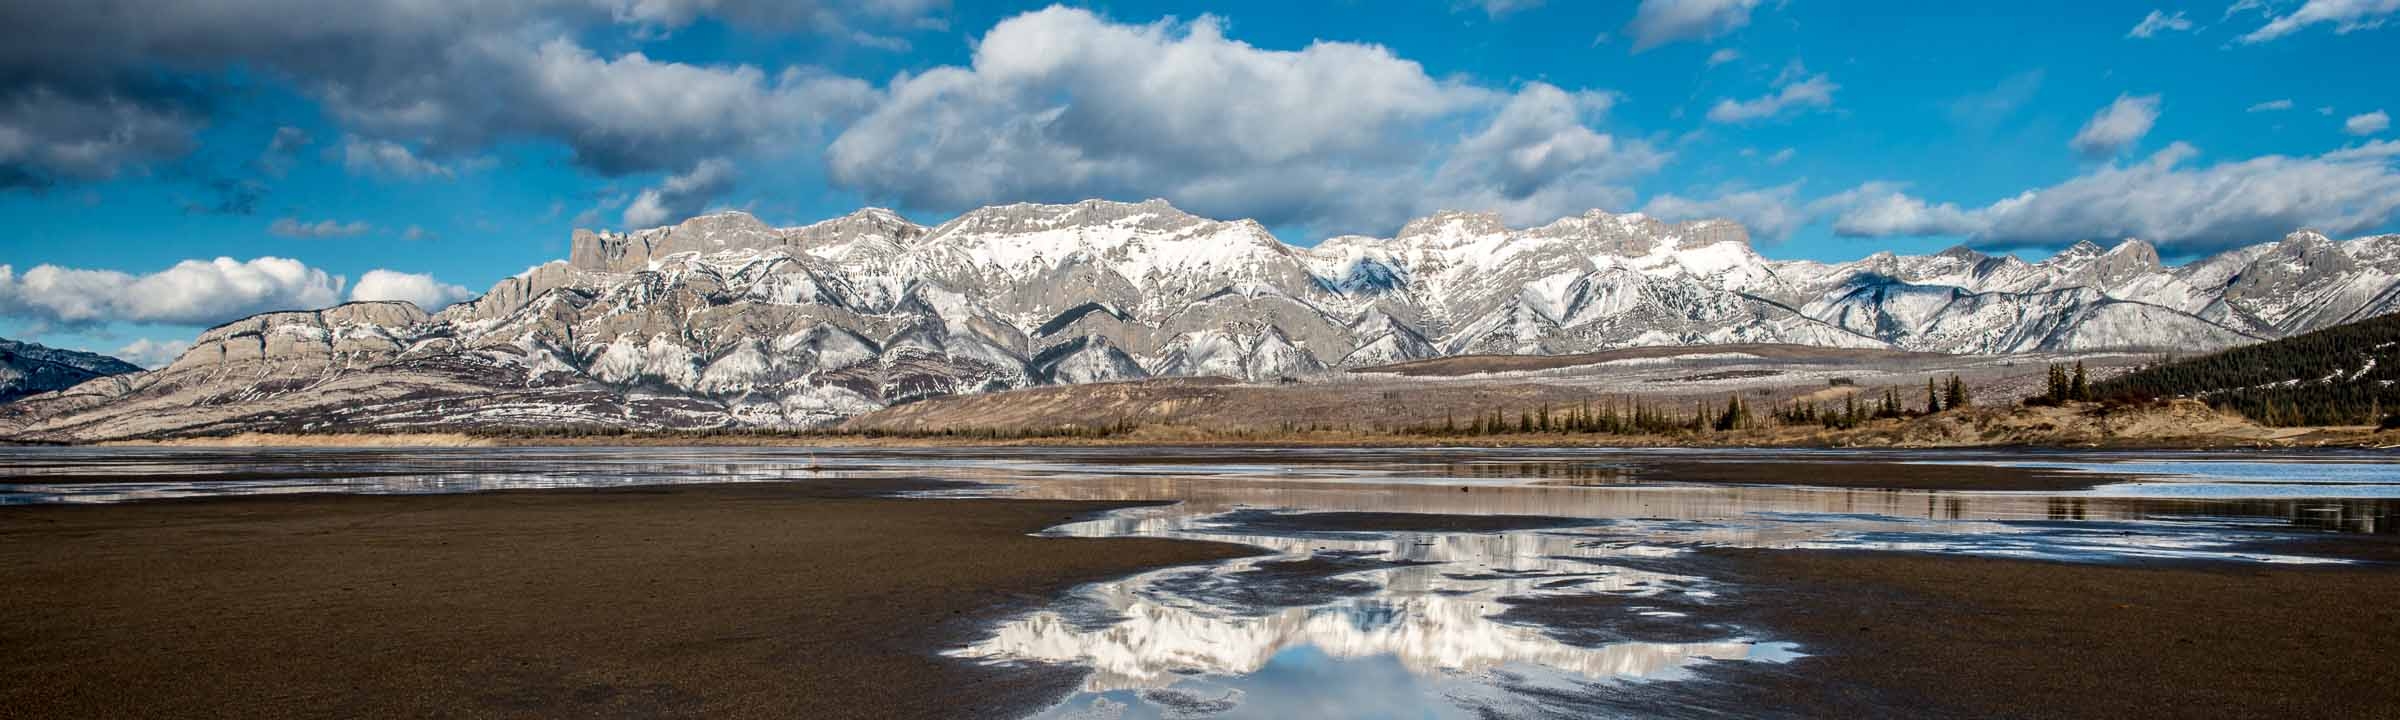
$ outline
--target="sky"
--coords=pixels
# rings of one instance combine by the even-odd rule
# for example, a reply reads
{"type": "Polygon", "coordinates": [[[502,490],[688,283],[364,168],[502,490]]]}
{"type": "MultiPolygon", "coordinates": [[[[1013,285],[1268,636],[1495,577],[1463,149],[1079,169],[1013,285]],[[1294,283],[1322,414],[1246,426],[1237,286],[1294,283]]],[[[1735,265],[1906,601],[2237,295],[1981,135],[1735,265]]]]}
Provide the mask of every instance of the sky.
{"type": "Polygon", "coordinates": [[[1592,209],[1743,221],[1764,256],[1841,261],[1880,251],[1929,252],[1960,244],[2037,258],[2080,240],[2149,239],[2175,262],[2312,228],[2340,237],[2400,230],[2400,0],[2263,0],[1959,3],[1803,0],[1513,0],[1005,3],[933,0],[352,0],[16,0],[0,5],[0,25],[18,29],[0,57],[0,335],[160,364],[203,328],[262,311],[394,298],[437,309],[565,252],[573,228],[640,229],[723,208],[794,226],[878,205],[929,225],[987,203],[1163,198],[1204,217],[1257,219],[1295,245],[1343,234],[1388,236],[1408,219],[1444,209],[1492,211],[1523,227],[1592,209]]]}

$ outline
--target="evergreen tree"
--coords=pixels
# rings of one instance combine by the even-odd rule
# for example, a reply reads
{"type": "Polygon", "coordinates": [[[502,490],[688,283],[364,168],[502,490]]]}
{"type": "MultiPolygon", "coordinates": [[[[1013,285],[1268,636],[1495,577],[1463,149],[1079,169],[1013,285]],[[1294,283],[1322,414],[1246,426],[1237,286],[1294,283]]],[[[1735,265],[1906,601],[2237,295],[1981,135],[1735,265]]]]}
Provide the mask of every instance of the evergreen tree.
{"type": "Polygon", "coordinates": [[[2080,401],[2090,401],[2092,397],[2085,366],[2082,360],[2078,360],[2074,365],[2072,378],[2070,382],[2069,394],[2072,399],[2080,401]]]}
{"type": "Polygon", "coordinates": [[[1929,415],[1941,412],[1944,407],[1936,388],[1936,384],[1933,378],[1929,376],[1926,381],[1926,406],[1925,414],[1929,415]]]}
{"type": "Polygon", "coordinates": [[[1719,431],[1728,431],[1736,429],[1745,425],[1744,418],[1746,412],[1741,403],[1739,396],[1735,394],[1730,396],[1724,413],[1719,416],[1715,424],[1715,429],[1719,431]]]}
{"type": "Polygon", "coordinates": [[[1948,380],[1943,404],[1946,409],[1955,409],[1967,406],[1969,402],[1966,386],[1958,375],[1952,374],[1948,380]]]}

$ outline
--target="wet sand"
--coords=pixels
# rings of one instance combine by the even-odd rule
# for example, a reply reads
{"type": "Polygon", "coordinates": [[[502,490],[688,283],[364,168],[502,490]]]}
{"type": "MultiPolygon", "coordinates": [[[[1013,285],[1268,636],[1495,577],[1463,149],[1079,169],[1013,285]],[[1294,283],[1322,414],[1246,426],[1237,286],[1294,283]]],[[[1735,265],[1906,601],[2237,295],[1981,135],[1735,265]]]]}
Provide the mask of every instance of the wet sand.
{"type": "MultiPolygon", "coordinates": [[[[2400,566],[2300,567],[2224,563],[2078,564],[1904,553],[1711,550],[1701,562],[1745,589],[1695,618],[1766,628],[1812,656],[1787,665],[1727,664],[1705,668],[1702,681],[1658,686],[1662,693],[1622,697],[1627,708],[1677,708],[1686,713],[1761,716],[2129,718],[2133,717],[2400,717],[2400,675],[2392,672],[2400,641],[2400,566]]],[[[2320,543],[2313,549],[2352,556],[2391,557],[2391,537],[2320,543]]],[[[1545,620],[1571,611],[1546,607],[1545,620]]]]}
{"type": "Polygon", "coordinates": [[[1832,462],[1785,462],[1657,462],[1640,465],[1627,476],[1640,481],[1756,485],[1805,485],[1822,487],[1918,490],[2022,491],[2062,492],[2088,489],[2103,484],[2128,480],[2131,476],[1990,465],[1836,461],[1832,462]]]}
{"type": "Polygon", "coordinates": [[[1142,539],[1048,539],[1025,533],[1116,505],[1049,501],[929,501],[863,497],[876,487],[805,483],[392,497],[319,496],[0,510],[0,668],[0,715],[25,718],[652,717],[886,718],[1004,716],[1070,690],[1075,672],[995,671],[935,656],[989,622],[1050,601],[1079,584],[1164,565],[1208,561],[1252,552],[1238,546],[1142,539]]]}
{"type": "MultiPolygon", "coordinates": [[[[408,497],[318,496],[0,509],[0,665],[10,669],[0,699],[8,717],[1011,717],[1073,688],[1076,672],[989,669],[936,657],[998,619],[1051,602],[1076,585],[1154,567],[1248,555],[1249,548],[1165,540],[1032,538],[1026,533],[1120,504],[1063,501],[905,500],[866,496],[893,485],[832,482],[560,490],[408,497]]],[[[2375,716],[2400,707],[2400,604],[2400,539],[2331,535],[2278,550],[2376,560],[2344,569],[2196,563],[2069,564],[1908,553],[1710,549],[1670,562],[1732,588],[1724,598],[1591,598],[1526,604],[1505,617],[1543,624],[1569,642],[1690,641],[1722,637],[1717,628],[1755,628],[1812,656],[1786,665],[1727,663],[1703,666],[1693,682],[1596,685],[1590,691],[1638,716],[2197,717],[2375,716]],[[1628,614],[1627,602],[1688,614],[1689,621],[1628,614]]],[[[1387,561],[1336,557],[1262,564],[1236,590],[1341,596],[1341,572],[1387,561]]],[[[1398,530],[1459,517],[1313,512],[1309,525],[1398,530]]],[[[1481,519],[1485,531],[1562,523],[1561,519],[1481,519]]]]}

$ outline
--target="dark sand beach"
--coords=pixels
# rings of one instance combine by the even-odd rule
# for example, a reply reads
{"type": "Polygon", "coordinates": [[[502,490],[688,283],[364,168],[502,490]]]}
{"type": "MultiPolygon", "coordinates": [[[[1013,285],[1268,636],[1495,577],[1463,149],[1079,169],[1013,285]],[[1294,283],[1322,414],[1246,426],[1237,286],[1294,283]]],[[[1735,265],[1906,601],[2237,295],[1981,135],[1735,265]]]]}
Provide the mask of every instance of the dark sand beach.
{"type": "MultiPolygon", "coordinates": [[[[0,706],[24,718],[579,717],[971,718],[1015,716],[1072,690],[1078,671],[986,667],[938,656],[992,622],[1058,598],[1083,582],[1254,553],[1248,547],[1168,540],[1035,538],[1027,533],[1123,504],[1055,501],[885,499],[893,481],[833,481],[411,496],[303,496],[0,509],[0,664],[10,669],[0,706]]],[[[1736,663],[1701,666],[1695,681],[1620,685],[1611,701],[1642,716],[2193,717],[2392,716],[2400,706],[2400,678],[2387,671],[2400,652],[2400,567],[2391,537],[2332,536],[2287,550],[2369,561],[2335,568],[2199,562],[2059,563],[1896,552],[1706,550],[1687,560],[1736,589],[1727,601],[1682,607],[1694,620],[1580,628],[1572,601],[1526,607],[1550,631],[1575,641],[1676,640],[1712,623],[1771,628],[1810,656],[1787,664],[1736,663]]],[[[1444,517],[1360,514],[1317,516],[1324,525],[1401,528],[1444,517]]],[[[1559,518],[1482,519],[1484,530],[1573,524],[1559,518]]],[[[1304,564],[1268,564],[1260,572],[1323,575],[1304,564]]]]}
{"type": "Polygon", "coordinates": [[[866,489],[827,482],[393,497],[329,496],[0,509],[0,664],[10,676],[0,687],[0,715],[21,718],[628,717],[875,718],[993,717],[1040,704],[1071,686],[1074,672],[996,671],[936,656],[987,622],[1062,594],[1077,584],[1157,566],[1213,560],[1252,552],[1240,546],[1138,539],[1043,539],[1026,534],[1111,504],[985,500],[933,501],[864,497],[866,489]]]}

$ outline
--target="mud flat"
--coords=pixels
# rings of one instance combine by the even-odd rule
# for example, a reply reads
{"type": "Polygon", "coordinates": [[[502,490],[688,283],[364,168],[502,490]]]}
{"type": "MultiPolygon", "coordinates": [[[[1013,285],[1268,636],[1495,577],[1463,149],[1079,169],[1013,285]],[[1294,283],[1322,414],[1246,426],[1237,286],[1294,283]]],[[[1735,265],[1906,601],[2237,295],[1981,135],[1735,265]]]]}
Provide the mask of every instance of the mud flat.
{"type": "Polygon", "coordinates": [[[1160,540],[1035,538],[1027,533],[1119,504],[993,500],[927,501],[867,497],[888,487],[819,483],[398,496],[321,496],[0,509],[0,626],[1,706],[24,718],[620,717],[900,718],[1009,716],[1061,695],[1077,678],[1074,670],[993,669],[941,658],[937,654],[981,625],[1087,582],[1160,566],[1216,560],[1252,551],[1237,546],[1160,540]]]}
{"type": "Polygon", "coordinates": [[[0,470],[0,502],[58,503],[0,507],[0,705],[9,717],[1071,717],[1095,709],[1141,718],[1207,711],[1226,717],[1443,717],[1880,717],[2375,716],[2400,706],[2400,606],[2400,493],[2386,456],[2372,452],[2132,453],[1851,451],[1078,448],[827,450],[759,448],[220,449],[79,447],[10,450],[0,470]]]}
{"type": "MultiPolygon", "coordinates": [[[[1718,712],[1751,716],[1859,716],[2109,718],[2169,715],[2188,717],[2393,717],[2400,707],[2400,678],[2389,671],[2400,644],[2400,608],[2382,600],[2400,591],[2400,544],[2387,537],[2322,541],[2307,549],[2332,557],[2366,558],[2364,565],[2303,567],[2216,563],[2085,564],[1884,552],[1711,551],[1703,562],[1749,589],[1713,611],[1716,620],[1774,627],[1812,655],[1786,665],[1726,664],[1703,669],[1704,680],[1660,686],[1655,694],[1625,699],[1695,714],[1718,712]]],[[[1556,616],[1574,609],[1551,607],[1544,614],[1556,616]]]]}

